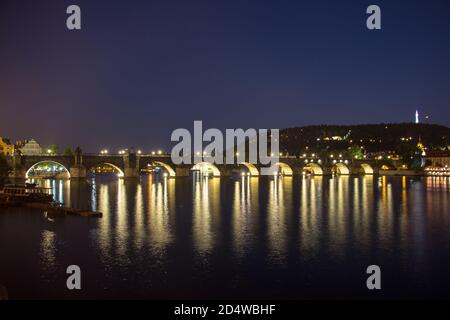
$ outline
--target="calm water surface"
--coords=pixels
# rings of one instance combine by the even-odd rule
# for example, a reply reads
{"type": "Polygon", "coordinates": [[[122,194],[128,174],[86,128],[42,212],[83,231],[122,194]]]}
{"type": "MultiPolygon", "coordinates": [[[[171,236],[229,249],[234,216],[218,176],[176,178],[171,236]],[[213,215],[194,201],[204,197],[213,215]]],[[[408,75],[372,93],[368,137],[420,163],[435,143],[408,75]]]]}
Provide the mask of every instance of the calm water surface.
{"type": "Polygon", "coordinates": [[[287,298],[291,299],[314,298],[450,298],[450,178],[370,177],[326,177],[198,178],[169,179],[143,175],[140,180],[118,180],[112,177],[99,177],[82,181],[48,180],[41,182],[53,188],[56,199],[74,207],[87,208],[103,212],[103,219],[92,219],[77,217],[52,218],[39,211],[17,208],[0,211],[0,283],[7,287],[11,298],[172,298],[287,298]],[[75,292],[66,290],[66,267],[72,264],[80,265],[82,272],[82,291],[75,292]],[[378,264],[382,271],[382,290],[377,292],[368,291],[365,286],[367,265],[378,264]]]}

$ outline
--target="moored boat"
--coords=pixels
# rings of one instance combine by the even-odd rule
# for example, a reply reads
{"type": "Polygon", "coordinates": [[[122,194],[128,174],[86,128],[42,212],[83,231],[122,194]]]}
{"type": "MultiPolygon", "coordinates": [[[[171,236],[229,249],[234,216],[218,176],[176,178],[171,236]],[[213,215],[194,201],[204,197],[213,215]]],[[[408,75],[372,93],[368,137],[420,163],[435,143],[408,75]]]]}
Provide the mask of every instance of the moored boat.
{"type": "Polygon", "coordinates": [[[16,185],[6,185],[0,192],[0,198],[4,199],[8,202],[35,202],[48,203],[53,202],[53,196],[50,188],[46,188],[26,185],[22,186],[16,185]]]}

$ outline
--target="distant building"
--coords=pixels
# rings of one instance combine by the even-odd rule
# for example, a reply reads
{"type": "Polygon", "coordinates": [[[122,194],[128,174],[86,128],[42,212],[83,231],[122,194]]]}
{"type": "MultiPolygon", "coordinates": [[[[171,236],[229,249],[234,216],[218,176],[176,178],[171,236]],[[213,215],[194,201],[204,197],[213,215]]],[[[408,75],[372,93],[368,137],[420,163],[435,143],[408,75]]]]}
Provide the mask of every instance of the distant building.
{"type": "Polygon", "coordinates": [[[418,110],[416,110],[415,115],[415,123],[418,124],[419,122],[419,115],[418,110]]]}
{"type": "Polygon", "coordinates": [[[0,155],[5,156],[9,156],[13,155],[14,151],[14,146],[10,141],[10,140],[6,138],[0,137],[0,155]]]}
{"type": "Polygon", "coordinates": [[[39,155],[43,154],[43,150],[36,140],[32,139],[30,140],[25,140],[19,141],[16,143],[16,147],[20,152],[23,155],[39,155]]]}
{"type": "Polygon", "coordinates": [[[431,166],[440,167],[450,167],[450,150],[447,150],[443,151],[430,151],[426,154],[425,158],[427,161],[428,159],[431,164],[431,166]]]}
{"type": "Polygon", "coordinates": [[[428,151],[425,157],[428,166],[424,169],[427,175],[450,176],[450,150],[446,150],[444,151],[428,151]]]}

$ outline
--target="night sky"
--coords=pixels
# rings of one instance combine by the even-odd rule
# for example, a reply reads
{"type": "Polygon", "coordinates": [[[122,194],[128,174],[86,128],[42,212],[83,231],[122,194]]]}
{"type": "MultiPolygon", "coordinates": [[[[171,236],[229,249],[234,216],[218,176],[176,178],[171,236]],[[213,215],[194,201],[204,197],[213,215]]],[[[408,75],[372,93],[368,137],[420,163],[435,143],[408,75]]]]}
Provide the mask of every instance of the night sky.
{"type": "Polygon", "coordinates": [[[231,128],[281,128],[312,124],[345,124],[413,121],[414,111],[418,108],[422,115],[430,115],[430,122],[450,126],[450,0],[424,1],[358,1],[354,0],[328,1],[262,1],[168,0],[152,1],[75,0],[70,1],[0,0],[0,135],[14,140],[33,137],[43,144],[57,143],[61,148],[80,145],[85,151],[97,151],[105,147],[114,150],[124,147],[141,148],[146,151],[170,146],[170,134],[176,127],[192,128],[194,120],[204,120],[204,127],[231,128]],[[77,3],[82,9],[82,31],[69,31],[66,27],[66,6],[77,3]],[[366,27],[366,7],[371,4],[380,5],[382,12],[382,31],[369,31],[366,27]]]}

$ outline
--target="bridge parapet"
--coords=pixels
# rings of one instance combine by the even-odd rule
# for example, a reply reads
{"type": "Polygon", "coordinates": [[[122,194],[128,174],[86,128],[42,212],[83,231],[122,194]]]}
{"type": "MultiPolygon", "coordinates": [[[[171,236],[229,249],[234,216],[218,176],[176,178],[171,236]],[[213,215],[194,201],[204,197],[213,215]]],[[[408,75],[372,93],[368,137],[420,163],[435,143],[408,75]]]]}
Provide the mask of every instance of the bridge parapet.
{"type": "MultiPolygon", "coordinates": [[[[120,172],[120,176],[126,178],[137,178],[142,170],[152,166],[157,166],[164,167],[169,173],[170,177],[190,175],[193,164],[174,164],[170,155],[164,154],[155,154],[147,155],[132,153],[110,154],[83,154],[78,148],[74,155],[69,156],[59,155],[47,155],[49,154],[31,156],[16,154],[7,158],[9,165],[13,168],[12,177],[21,178],[25,178],[30,168],[39,163],[44,162],[55,162],[65,167],[70,173],[70,178],[85,178],[87,173],[90,169],[103,164],[110,165],[115,168],[120,172]]],[[[283,167],[282,171],[295,175],[299,175],[305,172],[320,175],[328,175],[333,173],[350,174],[377,174],[382,165],[389,165],[389,160],[361,159],[322,158],[316,157],[302,157],[288,156],[290,157],[279,157],[279,165],[283,167]]],[[[259,175],[261,166],[257,164],[242,163],[233,165],[218,164],[213,166],[223,176],[227,176],[240,171],[252,173],[250,175],[259,175]]]]}

